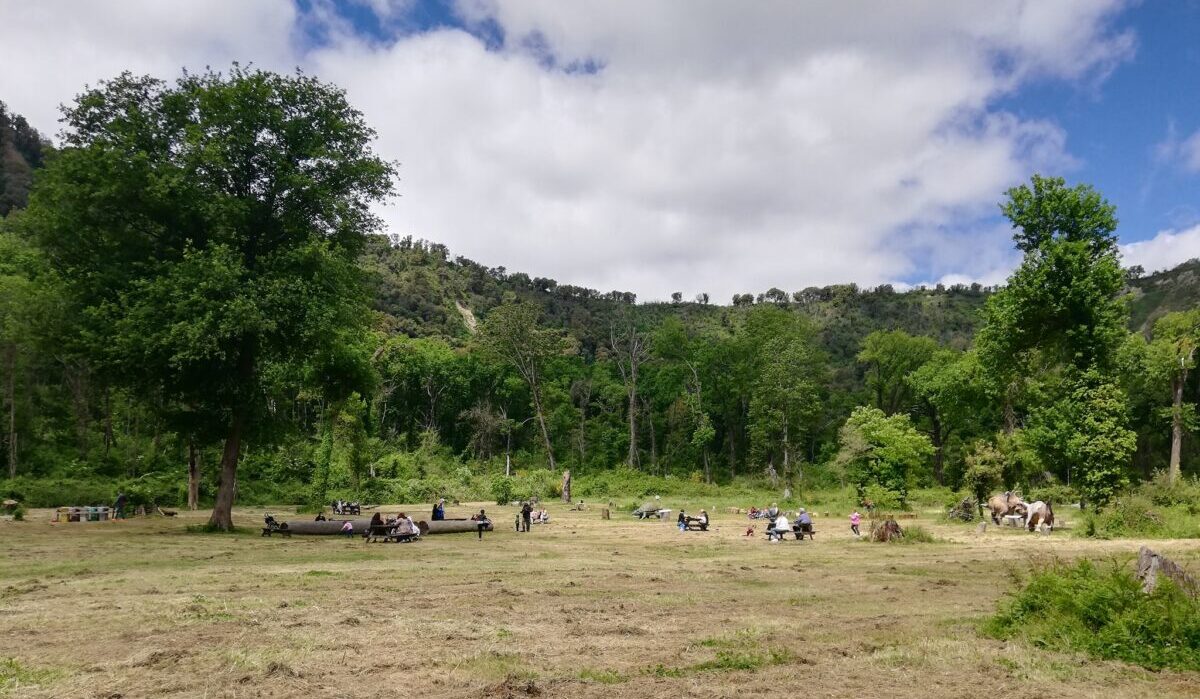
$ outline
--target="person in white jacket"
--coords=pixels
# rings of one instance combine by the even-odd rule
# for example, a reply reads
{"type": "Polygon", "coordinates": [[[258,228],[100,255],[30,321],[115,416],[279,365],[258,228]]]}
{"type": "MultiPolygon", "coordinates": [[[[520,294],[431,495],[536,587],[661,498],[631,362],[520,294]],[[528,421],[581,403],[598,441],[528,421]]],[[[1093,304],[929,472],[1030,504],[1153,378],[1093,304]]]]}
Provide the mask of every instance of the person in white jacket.
{"type": "Polygon", "coordinates": [[[786,532],[790,530],[790,524],[784,513],[780,512],[778,516],[775,520],[774,528],[771,534],[771,542],[777,542],[781,540],[786,532]]]}

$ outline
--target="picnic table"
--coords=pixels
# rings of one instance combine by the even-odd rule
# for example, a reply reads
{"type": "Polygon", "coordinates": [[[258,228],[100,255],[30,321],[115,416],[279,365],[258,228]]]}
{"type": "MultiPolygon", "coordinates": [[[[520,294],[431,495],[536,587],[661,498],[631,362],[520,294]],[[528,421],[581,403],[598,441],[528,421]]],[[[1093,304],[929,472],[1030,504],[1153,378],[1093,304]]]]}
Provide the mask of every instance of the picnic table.
{"type": "Polygon", "coordinates": [[[400,533],[398,524],[394,523],[386,524],[371,525],[363,535],[366,543],[382,542],[405,543],[413,541],[417,539],[417,533],[411,531],[400,533]]]}

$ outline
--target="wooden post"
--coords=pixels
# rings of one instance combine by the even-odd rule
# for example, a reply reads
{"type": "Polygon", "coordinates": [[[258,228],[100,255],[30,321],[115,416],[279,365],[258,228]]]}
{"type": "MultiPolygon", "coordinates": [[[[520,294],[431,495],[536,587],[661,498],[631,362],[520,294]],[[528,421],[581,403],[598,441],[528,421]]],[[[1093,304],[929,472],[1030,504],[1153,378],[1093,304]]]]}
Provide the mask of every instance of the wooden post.
{"type": "Polygon", "coordinates": [[[610,510],[607,508],[603,508],[601,512],[601,518],[604,520],[610,520],[610,510]]]}

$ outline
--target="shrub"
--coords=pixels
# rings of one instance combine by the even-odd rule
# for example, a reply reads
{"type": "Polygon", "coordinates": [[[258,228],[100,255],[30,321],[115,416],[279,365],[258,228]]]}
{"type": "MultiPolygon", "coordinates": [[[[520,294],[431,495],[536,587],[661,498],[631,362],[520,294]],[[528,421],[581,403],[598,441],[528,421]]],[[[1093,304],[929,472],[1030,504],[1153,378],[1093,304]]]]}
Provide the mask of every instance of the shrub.
{"type": "Polygon", "coordinates": [[[1180,477],[1174,484],[1170,484],[1166,473],[1162,471],[1157,471],[1151,480],[1147,481],[1137,488],[1137,492],[1147,498],[1156,506],[1167,507],[1181,505],[1187,507],[1200,508],[1200,480],[1195,477],[1189,479],[1180,477]]]}
{"type": "Polygon", "coordinates": [[[501,474],[493,477],[491,484],[491,493],[493,497],[498,505],[505,505],[513,500],[513,482],[510,478],[501,474]]]}
{"type": "Polygon", "coordinates": [[[1152,594],[1142,594],[1140,583],[1126,565],[1114,565],[1103,569],[1084,559],[1073,565],[1057,564],[1032,575],[1027,584],[1002,603],[996,615],[985,623],[984,632],[999,639],[1020,639],[1035,645],[1061,651],[1081,651],[1099,658],[1121,660],[1153,669],[1200,670],[1200,601],[1190,598],[1167,581],[1162,581],[1152,594]]]}

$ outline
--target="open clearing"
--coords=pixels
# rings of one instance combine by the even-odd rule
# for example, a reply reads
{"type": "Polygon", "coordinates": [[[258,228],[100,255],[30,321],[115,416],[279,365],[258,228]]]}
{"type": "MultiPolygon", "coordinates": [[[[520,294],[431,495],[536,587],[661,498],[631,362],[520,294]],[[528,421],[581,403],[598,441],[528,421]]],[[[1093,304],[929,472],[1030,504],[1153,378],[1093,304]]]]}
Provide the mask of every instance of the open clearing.
{"type": "MultiPolygon", "coordinates": [[[[237,521],[253,535],[189,535],[184,525],[203,522],[206,513],[108,523],[50,525],[48,511],[32,511],[28,523],[0,522],[0,695],[42,697],[436,696],[441,697],[736,697],[761,692],[777,695],[881,697],[910,696],[1200,696],[1200,674],[1159,672],[983,638],[975,628],[1011,586],[1014,574],[1056,557],[1130,558],[1140,541],[1087,541],[1059,533],[1048,537],[922,521],[944,543],[885,545],[854,541],[841,516],[817,519],[818,540],[767,545],[760,535],[745,539],[746,517],[714,513],[712,531],[680,533],[669,524],[635,521],[621,512],[604,522],[596,509],[578,513],[551,505],[552,522],[524,535],[512,532],[513,509],[488,506],[498,528],[480,544],[474,534],[440,535],[415,544],[372,544],[332,537],[260,538],[261,510],[238,510],[237,521]]],[[[1200,568],[1200,541],[1157,541],[1150,544],[1191,569],[1200,568]]],[[[471,512],[466,505],[451,509],[450,517],[471,512]]]]}

